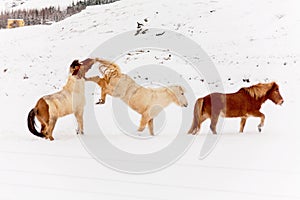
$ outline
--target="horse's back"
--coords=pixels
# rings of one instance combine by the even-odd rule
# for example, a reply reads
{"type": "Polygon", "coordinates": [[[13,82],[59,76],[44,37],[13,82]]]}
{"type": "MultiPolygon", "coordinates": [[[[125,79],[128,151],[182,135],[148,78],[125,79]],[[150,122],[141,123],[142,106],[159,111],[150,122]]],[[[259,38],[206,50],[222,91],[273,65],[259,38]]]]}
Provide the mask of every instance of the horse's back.
{"type": "Polygon", "coordinates": [[[203,105],[204,112],[208,113],[210,116],[212,111],[217,113],[220,112],[221,115],[225,117],[241,117],[246,116],[250,113],[256,110],[260,109],[261,104],[258,104],[251,98],[242,90],[239,90],[238,92],[226,94],[220,93],[213,93],[204,97],[203,100],[204,100],[203,105]]]}
{"type": "Polygon", "coordinates": [[[49,111],[53,117],[61,117],[69,114],[72,113],[72,94],[67,92],[63,90],[62,91],[55,93],[51,95],[44,96],[43,98],[47,103],[49,106],[49,111]]]}

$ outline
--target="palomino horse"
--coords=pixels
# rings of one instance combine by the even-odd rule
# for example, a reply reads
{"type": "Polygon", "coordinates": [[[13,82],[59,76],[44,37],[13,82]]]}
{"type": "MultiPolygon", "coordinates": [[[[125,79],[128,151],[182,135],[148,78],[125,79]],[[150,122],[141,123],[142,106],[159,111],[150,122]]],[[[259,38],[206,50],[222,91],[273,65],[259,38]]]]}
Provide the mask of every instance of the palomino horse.
{"type": "Polygon", "coordinates": [[[77,60],[74,60],[70,66],[70,70],[67,82],[61,91],[50,95],[45,96],[39,99],[35,107],[29,112],[27,121],[28,123],[28,127],[31,133],[39,137],[54,140],[52,133],[57,120],[60,117],[74,113],[77,120],[78,125],[77,134],[79,133],[83,134],[83,114],[85,102],[85,98],[84,93],[85,85],[84,75],[87,70],[83,64],[90,65],[91,61],[89,58],[81,63],[77,60]],[[35,116],[41,124],[41,132],[38,132],[35,127],[35,116]]]}
{"type": "Polygon", "coordinates": [[[194,116],[192,125],[188,133],[192,134],[196,134],[200,129],[201,125],[207,118],[211,118],[211,123],[210,128],[215,135],[216,133],[216,126],[219,116],[228,117],[241,117],[240,128],[240,132],[243,132],[244,128],[247,118],[251,116],[255,117],[259,117],[261,120],[258,126],[259,133],[264,124],[265,115],[259,111],[263,103],[268,99],[280,106],[284,101],[279,91],[279,86],[275,82],[263,84],[261,83],[245,88],[241,88],[238,92],[230,94],[213,93],[202,98],[197,99],[194,108],[194,116]]]}
{"type": "Polygon", "coordinates": [[[125,74],[121,74],[119,67],[115,64],[104,60],[98,59],[97,61],[103,65],[99,67],[107,66],[108,72],[105,70],[107,73],[103,76],[106,78],[101,78],[98,76],[87,78],[86,80],[95,82],[100,86],[102,90],[101,95],[101,99],[99,103],[104,103],[106,94],[119,98],[125,102],[131,108],[137,112],[142,115],[138,131],[143,131],[148,124],[149,131],[151,135],[154,135],[153,126],[153,118],[157,116],[164,108],[173,102],[177,105],[183,107],[187,107],[188,103],[186,98],[184,95],[184,89],[180,86],[175,86],[155,88],[146,88],[137,84],[132,78],[125,74]]]}

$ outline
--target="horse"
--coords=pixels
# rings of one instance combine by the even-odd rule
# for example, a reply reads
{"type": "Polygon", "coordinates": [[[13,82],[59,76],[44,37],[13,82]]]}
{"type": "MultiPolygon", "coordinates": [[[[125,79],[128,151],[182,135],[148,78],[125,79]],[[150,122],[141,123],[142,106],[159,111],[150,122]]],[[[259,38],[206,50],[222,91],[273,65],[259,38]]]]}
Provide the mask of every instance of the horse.
{"type": "Polygon", "coordinates": [[[90,67],[92,60],[87,59],[81,63],[79,60],[74,60],[70,66],[69,73],[66,85],[64,86],[62,90],[53,94],[47,95],[40,98],[35,106],[29,113],[27,119],[27,123],[29,131],[33,134],[39,137],[51,140],[54,140],[52,133],[58,118],[74,113],[78,123],[77,134],[83,134],[83,114],[85,103],[85,97],[84,93],[85,87],[85,82],[84,77],[85,73],[90,67]],[[41,130],[39,133],[36,129],[35,124],[35,116],[41,124],[41,130]]]}
{"type": "Polygon", "coordinates": [[[94,58],[93,60],[93,64],[90,62],[90,66],[92,65],[97,62],[101,64],[99,67],[99,70],[103,76],[103,78],[101,78],[98,76],[91,77],[87,78],[84,79],[87,81],[92,81],[96,83],[100,86],[101,90],[101,97],[97,103],[95,104],[103,104],[105,103],[106,95],[110,90],[114,90],[109,86],[110,79],[113,77],[117,78],[116,77],[120,78],[122,74],[120,69],[119,66],[112,62],[102,59],[98,58],[94,58]]]}
{"type": "Polygon", "coordinates": [[[184,93],[183,87],[176,85],[167,87],[153,88],[147,88],[142,86],[138,84],[129,76],[120,72],[120,68],[115,64],[108,61],[97,59],[104,66],[106,66],[109,72],[107,73],[105,78],[101,78],[97,76],[86,78],[87,81],[92,81],[98,84],[101,88],[101,98],[98,103],[102,104],[105,103],[105,98],[106,94],[119,98],[124,102],[131,108],[141,115],[140,125],[139,126],[138,131],[143,131],[148,124],[150,135],[154,136],[153,126],[153,118],[157,116],[164,108],[173,103],[181,107],[187,107],[188,103],[184,93]]]}
{"type": "Polygon", "coordinates": [[[263,103],[267,100],[271,100],[275,104],[282,105],[284,101],[279,91],[279,86],[274,82],[269,83],[261,83],[248,87],[242,88],[236,92],[231,94],[213,93],[202,98],[198,98],[194,106],[194,115],[192,124],[190,130],[187,132],[194,135],[200,131],[201,124],[207,119],[210,118],[211,120],[210,128],[213,134],[217,134],[216,130],[216,126],[219,116],[232,118],[235,117],[241,117],[240,126],[240,132],[242,133],[244,129],[246,122],[247,118],[251,116],[260,118],[260,122],[258,126],[258,131],[261,132],[265,119],[265,115],[259,111],[263,103]]]}

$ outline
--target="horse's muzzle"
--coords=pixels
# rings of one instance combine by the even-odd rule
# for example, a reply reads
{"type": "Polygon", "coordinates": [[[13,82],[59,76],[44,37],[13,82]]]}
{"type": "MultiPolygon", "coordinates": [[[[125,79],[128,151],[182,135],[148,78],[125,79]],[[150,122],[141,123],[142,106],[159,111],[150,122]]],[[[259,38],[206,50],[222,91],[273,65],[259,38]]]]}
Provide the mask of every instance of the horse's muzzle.
{"type": "Polygon", "coordinates": [[[284,100],[282,99],[276,104],[278,105],[282,105],[284,102],[284,100]]]}

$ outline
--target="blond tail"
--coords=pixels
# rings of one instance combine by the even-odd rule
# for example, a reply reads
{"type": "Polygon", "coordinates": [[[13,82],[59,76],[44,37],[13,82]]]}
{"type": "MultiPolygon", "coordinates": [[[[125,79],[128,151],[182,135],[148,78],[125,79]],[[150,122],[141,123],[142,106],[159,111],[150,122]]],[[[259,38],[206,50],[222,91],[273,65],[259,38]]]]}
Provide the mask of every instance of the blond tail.
{"type": "Polygon", "coordinates": [[[203,102],[203,98],[198,98],[196,102],[194,108],[194,116],[192,125],[188,133],[192,134],[196,134],[199,131],[200,127],[200,119],[202,112],[203,102]]]}

